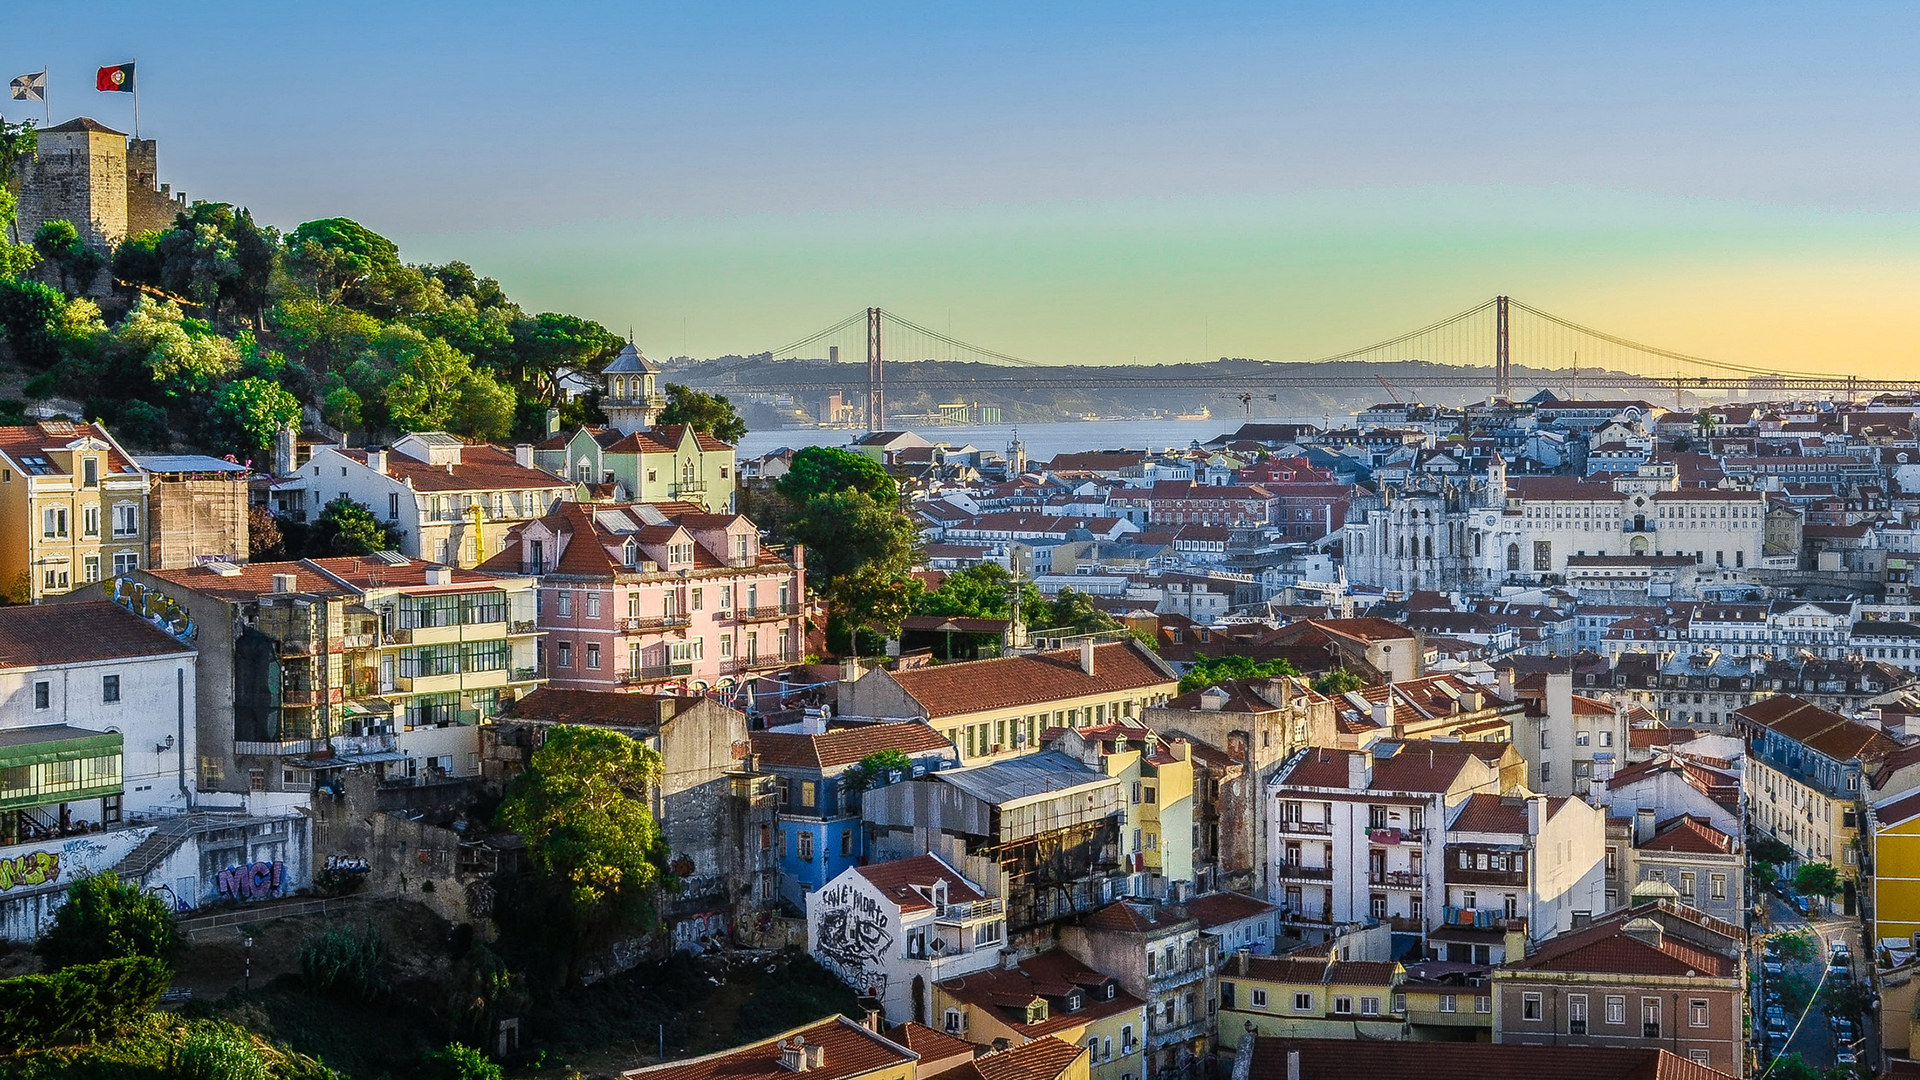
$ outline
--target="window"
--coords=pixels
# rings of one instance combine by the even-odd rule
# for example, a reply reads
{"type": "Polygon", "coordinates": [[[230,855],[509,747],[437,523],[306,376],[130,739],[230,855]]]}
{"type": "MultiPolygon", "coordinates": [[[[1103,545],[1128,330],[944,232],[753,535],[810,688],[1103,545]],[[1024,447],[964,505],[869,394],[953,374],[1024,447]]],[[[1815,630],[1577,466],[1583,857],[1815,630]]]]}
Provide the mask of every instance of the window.
{"type": "Polygon", "coordinates": [[[42,532],[44,538],[66,537],[68,528],[68,522],[67,511],[63,508],[43,508],[42,532]]]}
{"type": "Polygon", "coordinates": [[[97,487],[99,483],[99,462],[97,458],[88,457],[83,460],[83,486],[89,488],[97,487]]]}
{"type": "Polygon", "coordinates": [[[122,503],[113,507],[113,537],[130,537],[138,534],[138,504],[122,503]]]}
{"type": "Polygon", "coordinates": [[[585,653],[586,667],[591,670],[598,670],[601,666],[601,649],[599,643],[587,643],[585,653]]]}
{"type": "Polygon", "coordinates": [[[600,618],[601,598],[599,592],[588,592],[586,597],[587,603],[587,618],[596,619],[600,618]]]}
{"type": "Polygon", "coordinates": [[[1475,1012],[1479,1014],[1489,1014],[1491,1011],[1491,997],[1486,995],[1481,995],[1475,997],[1475,1012]]]}
{"type": "Polygon", "coordinates": [[[113,573],[116,577],[126,575],[139,567],[139,556],[137,552],[128,552],[124,551],[113,554],[113,573]]]}
{"type": "Polygon", "coordinates": [[[1567,1003],[1567,1032],[1571,1035],[1587,1035],[1587,1011],[1588,999],[1585,994],[1569,996],[1567,1003]]]}
{"type": "Polygon", "coordinates": [[[1305,1013],[1313,1011],[1314,1005],[1314,995],[1309,992],[1295,992],[1293,999],[1293,1011],[1305,1013]]]}
{"type": "Polygon", "coordinates": [[[100,515],[98,506],[88,506],[83,509],[83,535],[89,537],[98,537],[100,529],[100,515]]]}
{"type": "Polygon", "coordinates": [[[83,560],[83,574],[82,581],[87,582],[97,582],[100,578],[101,561],[99,555],[86,555],[83,560]]]}
{"type": "Polygon", "coordinates": [[[1378,1016],[1380,1012],[1380,998],[1376,996],[1362,996],[1361,1001],[1361,1016],[1378,1016]]]}
{"type": "Polygon", "coordinates": [[[400,495],[397,493],[389,493],[388,502],[388,516],[390,520],[397,520],[400,515],[400,495]]]}
{"type": "Polygon", "coordinates": [[[102,675],[102,703],[118,703],[121,699],[121,677],[117,674],[102,675]]]}
{"type": "Polygon", "coordinates": [[[1689,1009],[1689,1022],[1691,1027],[1707,1027],[1709,1023],[1709,1002],[1705,999],[1691,999],[1689,1009]]]}
{"type": "Polygon", "coordinates": [[[945,1013],[945,1030],[949,1033],[959,1033],[965,1031],[964,1014],[961,1010],[949,1009],[945,1013]]]}
{"type": "Polygon", "coordinates": [[[51,686],[50,681],[41,680],[34,683],[34,709],[39,710],[50,709],[51,686]]]}
{"type": "Polygon", "coordinates": [[[1689,1051],[1689,1059],[1693,1062],[1704,1066],[1710,1065],[1711,1057],[1711,1051],[1704,1049],[1694,1049],[1689,1051]]]}
{"type": "Polygon", "coordinates": [[[1606,998],[1606,1023],[1610,1025],[1621,1025],[1625,1023],[1625,996],[1611,995],[1606,998]]]}
{"type": "Polygon", "coordinates": [[[572,591],[563,589],[556,592],[556,614],[562,617],[572,617],[572,591]]]}
{"type": "Polygon", "coordinates": [[[1710,889],[1712,899],[1724,901],[1727,897],[1727,875],[1719,873],[1710,875],[1710,889]]]}
{"type": "Polygon", "coordinates": [[[1522,995],[1522,1019],[1528,1021],[1540,1021],[1544,1016],[1543,995],[1537,992],[1527,992],[1522,995]]]}
{"type": "Polygon", "coordinates": [[[1660,999],[1653,997],[1643,997],[1642,1002],[1642,1038],[1656,1039],[1661,1037],[1660,999]]]}
{"type": "Polygon", "coordinates": [[[1351,1015],[1353,1011],[1353,999],[1346,995],[1336,995],[1333,1000],[1333,1012],[1338,1015],[1351,1015]]]}
{"type": "Polygon", "coordinates": [[[1250,993],[1250,1003],[1253,1008],[1262,1009],[1267,1008],[1268,1000],[1267,995],[1267,991],[1263,989],[1253,989],[1250,993]]]}
{"type": "Polygon", "coordinates": [[[813,834],[809,831],[802,831],[797,834],[797,849],[798,857],[803,860],[811,861],[813,857],[813,834]]]}
{"type": "Polygon", "coordinates": [[[1684,899],[1691,901],[1696,897],[1696,874],[1691,871],[1682,871],[1679,875],[1679,883],[1678,890],[1684,899]]]}
{"type": "Polygon", "coordinates": [[[557,656],[557,666],[561,668],[572,668],[572,646],[570,642],[563,641],[556,644],[557,656]]]}
{"type": "Polygon", "coordinates": [[[800,786],[801,798],[801,806],[806,807],[812,807],[816,805],[818,786],[816,781],[802,781],[800,786]]]}
{"type": "Polygon", "coordinates": [[[1456,995],[1450,994],[1444,994],[1439,996],[1438,1008],[1441,1013],[1451,1014],[1457,1012],[1457,999],[1456,995]]]}
{"type": "MultiPolygon", "coordinates": [[[[852,830],[846,830],[841,833],[841,856],[851,857],[854,853],[853,849],[855,835],[852,830]]],[[[983,930],[987,927],[983,925],[977,929],[983,930]]]]}

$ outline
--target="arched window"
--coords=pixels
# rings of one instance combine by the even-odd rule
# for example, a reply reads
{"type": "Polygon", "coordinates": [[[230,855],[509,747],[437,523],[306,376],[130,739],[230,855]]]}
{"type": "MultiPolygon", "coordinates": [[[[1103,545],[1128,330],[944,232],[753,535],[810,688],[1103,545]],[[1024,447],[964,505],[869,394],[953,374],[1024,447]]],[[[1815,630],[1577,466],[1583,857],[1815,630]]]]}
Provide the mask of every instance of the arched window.
{"type": "Polygon", "coordinates": [[[1520,568],[1520,550],[1517,543],[1510,543],[1507,548],[1506,557],[1506,568],[1508,572],[1518,572],[1520,568]]]}
{"type": "Polygon", "coordinates": [[[1430,559],[1434,557],[1433,541],[1431,536],[1427,536],[1424,541],[1424,554],[1426,558],[1430,559]]]}

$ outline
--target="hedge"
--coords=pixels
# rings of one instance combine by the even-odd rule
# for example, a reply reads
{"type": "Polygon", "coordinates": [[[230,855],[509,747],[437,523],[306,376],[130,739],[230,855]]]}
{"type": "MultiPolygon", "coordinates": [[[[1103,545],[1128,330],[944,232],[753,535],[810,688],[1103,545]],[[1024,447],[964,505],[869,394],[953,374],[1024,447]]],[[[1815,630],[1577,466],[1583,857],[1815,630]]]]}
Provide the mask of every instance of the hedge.
{"type": "Polygon", "coordinates": [[[170,965],[152,957],[135,956],[64,968],[57,971],[0,980],[0,1052],[12,1053],[91,1040],[128,1024],[151,1010],[172,981],[170,965]]]}

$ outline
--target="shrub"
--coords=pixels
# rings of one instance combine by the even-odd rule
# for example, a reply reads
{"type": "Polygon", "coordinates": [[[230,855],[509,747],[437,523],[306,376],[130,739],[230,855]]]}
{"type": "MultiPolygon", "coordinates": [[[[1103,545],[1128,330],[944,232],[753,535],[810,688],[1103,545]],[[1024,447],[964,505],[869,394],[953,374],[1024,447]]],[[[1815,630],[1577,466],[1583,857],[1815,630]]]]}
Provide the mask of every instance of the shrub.
{"type": "Polygon", "coordinates": [[[331,927],[308,940],[300,950],[299,961],[303,977],[314,989],[323,993],[371,1001],[385,995],[390,988],[385,973],[386,951],[378,931],[369,924],[358,932],[349,928],[331,927]]]}
{"type": "Polygon", "coordinates": [[[502,1080],[504,1074],[502,1068],[488,1059],[483,1051],[455,1042],[427,1056],[432,1075],[443,1080],[502,1080]]]}
{"type": "Polygon", "coordinates": [[[0,980],[0,1016],[7,1020],[0,1028],[0,1051],[13,1052],[69,1043],[89,1042],[149,1012],[172,980],[169,966],[163,961],[148,956],[132,956],[95,963],[70,966],[53,972],[0,980]]]}
{"type": "Polygon", "coordinates": [[[51,969],[130,956],[149,956],[169,965],[181,945],[173,914],[161,899],[143,894],[138,883],[122,880],[110,872],[82,878],[69,888],[66,903],[58,909],[52,927],[34,948],[51,969]]]}
{"type": "Polygon", "coordinates": [[[251,1041],[233,1030],[220,1028],[204,1028],[193,1032],[175,1049],[168,1071],[174,1080],[267,1080],[269,1072],[257,1048],[251,1041]]]}

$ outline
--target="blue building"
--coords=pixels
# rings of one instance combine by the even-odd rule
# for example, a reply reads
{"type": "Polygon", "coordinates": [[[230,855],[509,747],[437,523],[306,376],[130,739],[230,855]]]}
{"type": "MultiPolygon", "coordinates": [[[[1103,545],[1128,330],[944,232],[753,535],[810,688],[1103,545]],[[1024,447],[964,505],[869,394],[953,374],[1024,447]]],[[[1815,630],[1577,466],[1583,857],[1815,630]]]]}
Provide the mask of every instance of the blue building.
{"type": "Polygon", "coordinates": [[[782,899],[803,910],[806,894],[818,889],[850,867],[864,863],[866,851],[860,808],[860,791],[940,769],[958,767],[958,754],[953,744],[925,723],[843,723],[821,732],[796,728],[753,733],[752,748],[762,771],[775,775],[780,794],[774,843],[779,844],[779,888],[782,899]],[[912,763],[893,774],[867,776],[859,764],[876,753],[899,751],[912,763]]]}

